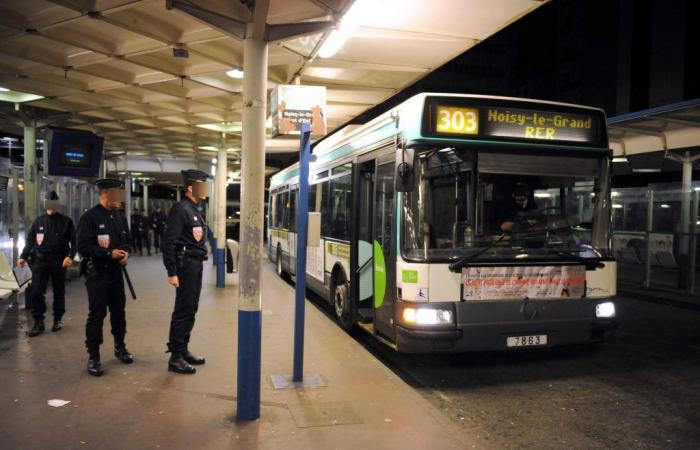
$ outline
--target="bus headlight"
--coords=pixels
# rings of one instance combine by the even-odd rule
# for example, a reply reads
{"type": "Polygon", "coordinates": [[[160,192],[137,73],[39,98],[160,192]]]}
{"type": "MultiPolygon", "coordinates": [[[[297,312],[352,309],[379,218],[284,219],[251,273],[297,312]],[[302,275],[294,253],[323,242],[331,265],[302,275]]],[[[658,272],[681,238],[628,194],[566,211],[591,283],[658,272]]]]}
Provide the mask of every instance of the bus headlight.
{"type": "Polygon", "coordinates": [[[616,315],[615,303],[611,302],[599,303],[601,304],[596,305],[596,318],[614,318],[616,315]]]}
{"type": "Polygon", "coordinates": [[[403,311],[403,322],[420,325],[440,325],[453,323],[453,314],[451,310],[424,308],[405,308],[403,311]]]}

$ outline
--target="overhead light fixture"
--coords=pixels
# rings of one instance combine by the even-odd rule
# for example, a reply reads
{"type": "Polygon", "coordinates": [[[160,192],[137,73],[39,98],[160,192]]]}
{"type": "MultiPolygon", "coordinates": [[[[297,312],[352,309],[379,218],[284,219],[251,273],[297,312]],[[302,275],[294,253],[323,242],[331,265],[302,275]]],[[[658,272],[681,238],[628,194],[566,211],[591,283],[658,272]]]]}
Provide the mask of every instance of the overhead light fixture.
{"type": "Polygon", "coordinates": [[[244,77],[244,73],[243,69],[239,68],[234,68],[232,69],[227,71],[226,74],[229,77],[235,79],[243,79],[244,77]]]}
{"type": "Polygon", "coordinates": [[[534,196],[536,198],[551,198],[551,194],[549,193],[543,192],[545,193],[535,193],[534,196]]]}
{"type": "Polygon", "coordinates": [[[622,157],[614,157],[612,160],[613,163],[628,163],[628,159],[624,156],[620,156],[622,157]]]}
{"type": "Polygon", "coordinates": [[[639,168],[635,169],[632,169],[632,172],[639,173],[657,173],[661,172],[661,169],[651,168],[639,168]]]}
{"type": "Polygon", "coordinates": [[[9,92],[10,90],[10,89],[0,86],[0,92],[9,92]]]}
{"type": "Polygon", "coordinates": [[[370,13],[372,4],[367,0],[356,0],[341,20],[337,28],[333,30],[324,42],[319,51],[318,55],[322,58],[330,58],[344,45],[347,40],[354,32],[358,28],[360,19],[370,13]]]}
{"type": "Polygon", "coordinates": [[[613,203],[612,208],[616,209],[620,209],[624,207],[622,204],[614,204],[613,203]]]}

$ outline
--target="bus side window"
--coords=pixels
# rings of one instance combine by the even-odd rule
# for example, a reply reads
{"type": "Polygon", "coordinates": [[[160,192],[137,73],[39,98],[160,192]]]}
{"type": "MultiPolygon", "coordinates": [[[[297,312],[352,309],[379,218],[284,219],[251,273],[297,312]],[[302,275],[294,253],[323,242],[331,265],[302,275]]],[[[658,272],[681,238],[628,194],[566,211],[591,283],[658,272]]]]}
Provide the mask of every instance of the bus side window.
{"type": "Polygon", "coordinates": [[[272,194],[269,202],[269,206],[268,217],[267,219],[270,227],[276,227],[275,216],[277,208],[276,202],[277,202],[277,192],[273,193],[272,194]]]}
{"type": "Polygon", "coordinates": [[[330,224],[330,233],[333,238],[344,240],[350,240],[349,222],[351,211],[351,175],[348,174],[331,180],[331,188],[332,196],[330,200],[332,204],[330,224]]]}
{"type": "Polygon", "coordinates": [[[320,199],[317,198],[317,205],[320,205],[321,219],[321,230],[322,236],[329,236],[329,228],[328,224],[329,210],[329,181],[326,181],[319,183],[320,189],[320,199]]]}
{"type": "Polygon", "coordinates": [[[295,189],[291,191],[290,190],[288,204],[287,228],[292,232],[296,232],[296,198],[299,190],[295,189]]]}

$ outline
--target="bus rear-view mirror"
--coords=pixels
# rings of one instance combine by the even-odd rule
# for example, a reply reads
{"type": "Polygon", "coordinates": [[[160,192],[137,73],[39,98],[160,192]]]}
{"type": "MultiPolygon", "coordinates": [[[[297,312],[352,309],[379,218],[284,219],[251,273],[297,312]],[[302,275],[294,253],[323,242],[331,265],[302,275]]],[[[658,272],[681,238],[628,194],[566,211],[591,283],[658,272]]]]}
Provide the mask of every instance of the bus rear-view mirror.
{"type": "Polygon", "coordinates": [[[417,155],[413,148],[404,148],[398,147],[396,151],[395,172],[395,192],[410,192],[414,190],[415,182],[414,169],[417,165],[417,155]]]}

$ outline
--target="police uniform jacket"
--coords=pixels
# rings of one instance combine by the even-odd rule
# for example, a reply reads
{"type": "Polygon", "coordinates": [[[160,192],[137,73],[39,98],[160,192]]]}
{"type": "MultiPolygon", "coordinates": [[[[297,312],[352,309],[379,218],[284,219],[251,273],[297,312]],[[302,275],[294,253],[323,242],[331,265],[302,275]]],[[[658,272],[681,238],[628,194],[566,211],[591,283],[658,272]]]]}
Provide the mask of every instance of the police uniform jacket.
{"type": "Polygon", "coordinates": [[[110,211],[98,204],[83,215],[80,219],[78,227],[78,250],[83,258],[90,258],[98,273],[117,273],[120,268],[118,261],[111,258],[111,250],[118,249],[132,252],[132,243],[126,218],[120,210],[114,209],[110,211]]]}
{"type": "Polygon", "coordinates": [[[62,259],[66,257],[74,258],[76,253],[76,234],[73,222],[70,218],[57,212],[52,215],[44,214],[38,217],[32,225],[28,234],[25,247],[19,257],[26,260],[31,255],[35,255],[38,259],[52,256],[62,259]]]}
{"type": "Polygon", "coordinates": [[[133,236],[138,236],[145,235],[147,230],[146,229],[146,218],[139,214],[133,214],[131,217],[131,231],[133,236]]]}
{"type": "Polygon", "coordinates": [[[161,247],[164,263],[169,277],[176,276],[177,272],[178,259],[189,257],[199,259],[205,259],[207,252],[205,244],[206,232],[206,224],[201,214],[193,201],[186,197],[171,209],[167,221],[166,230],[161,247]]]}
{"type": "Polygon", "coordinates": [[[159,232],[163,232],[165,230],[166,222],[166,216],[164,212],[160,211],[155,211],[151,217],[151,221],[152,227],[155,231],[159,232]]]}

